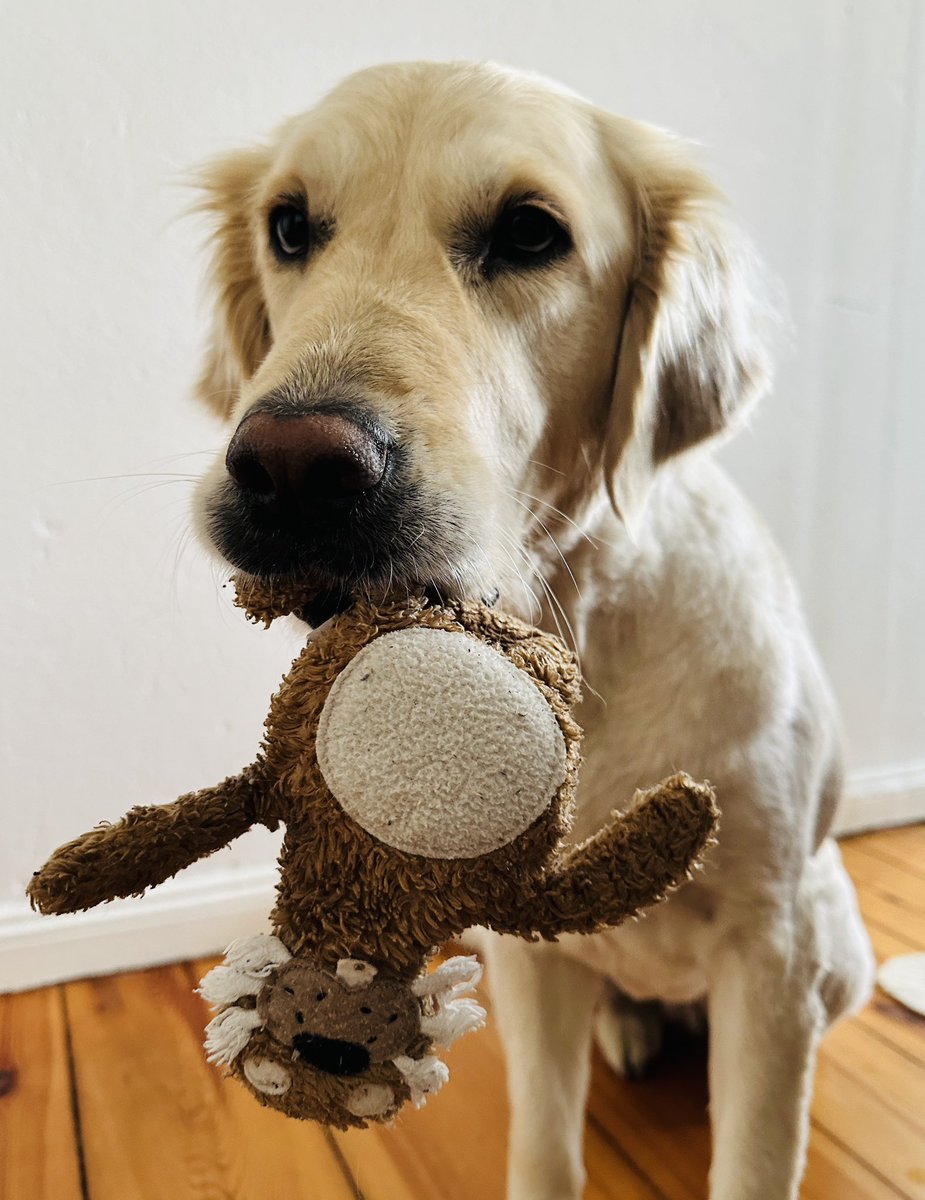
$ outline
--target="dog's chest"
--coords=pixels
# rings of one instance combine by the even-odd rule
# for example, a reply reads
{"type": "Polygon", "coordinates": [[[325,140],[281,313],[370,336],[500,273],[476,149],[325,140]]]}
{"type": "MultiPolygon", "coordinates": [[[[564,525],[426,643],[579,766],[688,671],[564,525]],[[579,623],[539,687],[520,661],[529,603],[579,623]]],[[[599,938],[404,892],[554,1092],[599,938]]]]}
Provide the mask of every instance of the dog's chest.
{"type": "MultiPolygon", "coordinates": [[[[638,919],[591,936],[568,936],[560,940],[569,953],[611,980],[626,994],[637,999],[655,999],[682,1004],[702,998],[707,989],[704,966],[715,930],[713,916],[714,898],[700,877],[657,906],[647,909],[638,919]]],[[[673,769],[674,757],[663,732],[657,739],[654,732],[615,719],[611,708],[603,721],[592,723],[586,732],[585,752],[572,840],[580,841],[597,831],[616,805],[625,806],[640,783],[659,779],[673,769]]]]}
{"type": "Polygon", "coordinates": [[[610,980],[625,994],[636,1000],[658,999],[668,1003],[683,1004],[698,1000],[706,994],[705,952],[711,923],[707,912],[699,913],[677,895],[656,908],[648,910],[638,920],[591,936],[567,935],[559,940],[565,951],[610,980]]]}

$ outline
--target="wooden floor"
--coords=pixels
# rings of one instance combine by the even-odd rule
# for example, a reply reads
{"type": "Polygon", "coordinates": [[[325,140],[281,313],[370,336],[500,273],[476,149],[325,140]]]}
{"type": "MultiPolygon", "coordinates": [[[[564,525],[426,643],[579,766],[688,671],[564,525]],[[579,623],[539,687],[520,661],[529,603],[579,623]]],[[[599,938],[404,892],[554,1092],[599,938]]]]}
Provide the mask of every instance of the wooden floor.
{"type": "MultiPolygon", "coordinates": [[[[492,1028],[466,1038],[451,1052],[452,1082],[426,1109],[402,1116],[394,1128],[335,1135],[260,1108],[243,1089],[206,1064],[201,1047],[206,1008],[191,990],[210,963],[193,962],[0,998],[0,1200],[389,1200],[502,1200],[507,1115],[499,1044],[492,1028]]],[[[925,1196],[925,1022],[879,993],[864,1013],[829,1034],[820,1057],[804,1200],[922,1200],[925,1196]]],[[[595,1062],[586,1144],[589,1200],[697,1200],[706,1195],[709,1145],[704,1047],[682,1041],[643,1082],[623,1082],[595,1062]]],[[[879,958],[925,947],[925,826],[859,837],[844,844],[846,862],[854,878],[879,958]]]]}

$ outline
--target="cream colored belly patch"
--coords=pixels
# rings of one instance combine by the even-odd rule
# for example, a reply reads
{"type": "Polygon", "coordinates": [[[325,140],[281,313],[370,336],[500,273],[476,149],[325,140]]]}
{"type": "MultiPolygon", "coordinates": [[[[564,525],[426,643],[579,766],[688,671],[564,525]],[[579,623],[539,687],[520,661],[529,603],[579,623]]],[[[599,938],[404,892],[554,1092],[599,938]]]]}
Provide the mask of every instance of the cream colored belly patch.
{"type": "Polygon", "coordinates": [[[546,809],[565,778],[565,743],[548,703],[531,680],[508,659],[475,639],[445,630],[412,627],[383,635],[362,649],[333,683],[317,728],[317,759],[326,783],[344,810],[369,834],[399,850],[435,858],[467,858],[484,854],[515,839],[546,809]]]}

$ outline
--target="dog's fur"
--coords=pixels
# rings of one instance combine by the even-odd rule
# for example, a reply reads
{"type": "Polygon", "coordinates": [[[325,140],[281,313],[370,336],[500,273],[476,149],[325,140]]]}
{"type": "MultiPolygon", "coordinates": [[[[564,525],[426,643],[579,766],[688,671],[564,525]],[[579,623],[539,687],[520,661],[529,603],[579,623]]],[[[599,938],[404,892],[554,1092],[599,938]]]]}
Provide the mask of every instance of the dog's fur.
{"type": "MultiPolygon", "coordinates": [[[[217,215],[214,272],[219,307],[200,394],[234,428],[259,400],[282,389],[311,402],[350,387],[402,443],[418,502],[395,546],[391,582],[484,596],[500,586],[502,605],[574,636],[587,680],[585,762],[576,835],[584,838],[633,790],[681,768],[715,783],[723,812],[720,846],[702,875],[640,921],[608,934],[544,946],[486,938],[497,1013],[509,1058],[512,1105],[508,1200],[572,1200],[582,1192],[581,1137],[592,1027],[614,1066],[632,1066],[646,1051],[625,998],[706,1003],[711,1028],[712,1200],[784,1200],[797,1194],[804,1159],[815,1050],[826,1024],[864,1000],[872,979],[872,957],[852,889],[828,831],[839,790],[839,748],[832,702],[785,568],[774,546],[734,487],[700,450],[735,425],[769,382],[764,306],[753,256],[685,144],[654,128],[612,116],[541,80],[490,66],[413,64],[376,68],[351,77],[312,112],[285,123],[272,143],[221,159],[206,172],[206,205],[217,215]],[[575,249],[549,267],[486,278],[460,248],[461,232],[487,222],[510,194],[534,194],[568,223],[575,249]],[[279,267],[267,247],[266,214],[276,199],[297,189],[325,223],[325,235],[303,268],[279,267]]],[[[208,525],[227,481],[220,461],[201,483],[200,506],[208,525]]]]}

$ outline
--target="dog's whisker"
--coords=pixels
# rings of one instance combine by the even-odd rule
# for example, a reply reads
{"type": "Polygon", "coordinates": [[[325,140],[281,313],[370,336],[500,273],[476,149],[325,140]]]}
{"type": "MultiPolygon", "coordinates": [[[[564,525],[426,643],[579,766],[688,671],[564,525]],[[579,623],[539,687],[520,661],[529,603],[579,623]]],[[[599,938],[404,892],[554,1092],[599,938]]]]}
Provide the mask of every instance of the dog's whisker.
{"type": "Polygon", "coordinates": [[[540,583],[555,609],[552,614],[557,626],[559,634],[563,641],[570,645],[578,660],[579,670],[583,673],[578,640],[571,622],[564,607],[549,582],[539,575],[540,583]],[[564,636],[560,622],[555,610],[560,614],[568,634],[568,639],[564,636]]]}
{"type": "Polygon", "coordinates": [[[499,550],[503,553],[511,571],[519,585],[529,609],[528,618],[531,622],[541,620],[543,606],[535,590],[530,584],[512,556],[504,547],[499,546],[499,550]]]}
{"type": "Polygon", "coordinates": [[[170,578],[170,592],[173,602],[179,606],[179,575],[184,556],[193,542],[194,531],[184,516],[180,518],[179,527],[175,532],[174,543],[173,563],[170,578]]]}
{"type": "Polygon", "coordinates": [[[527,462],[557,474],[563,478],[567,477],[567,473],[559,469],[555,468],[536,459],[530,458],[527,462]]]}
{"type": "Polygon", "coordinates": [[[536,616],[530,614],[530,621],[542,619],[543,605],[535,591],[518,566],[504,543],[523,556],[526,560],[531,569],[531,574],[535,574],[535,568],[525,551],[516,542],[506,530],[500,530],[502,541],[499,548],[507,560],[512,570],[517,577],[525,593],[529,595],[536,609],[536,616]]]}
{"type": "Polygon", "coordinates": [[[136,478],[149,479],[157,479],[163,481],[180,481],[192,483],[197,483],[199,477],[191,474],[175,472],[128,472],[126,473],[52,481],[42,486],[47,487],[56,487],[98,482],[119,481],[136,478]]]}
{"type": "MultiPolygon", "coordinates": [[[[538,570],[525,549],[512,541],[513,548],[524,557],[530,566],[534,577],[538,581],[549,601],[549,614],[556,626],[556,630],[561,640],[571,647],[576,656],[578,663],[579,671],[584,675],[578,639],[573,626],[564,607],[550,584],[538,570]]],[[[588,685],[588,690],[595,695],[600,695],[588,685]]]]}
{"type": "MultiPolygon", "coordinates": [[[[550,602],[547,606],[548,611],[556,627],[556,631],[560,639],[567,645],[569,644],[564,632],[562,622],[559,615],[559,611],[561,607],[556,600],[552,591],[547,581],[540,574],[537,577],[543,590],[550,602]]],[[[571,647],[577,653],[573,638],[573,643],[571,647]]]]}
{"type": "Polygon", "coordinates": [[[557,541],[543,521],[539,517],[527,504],[516,497],[512,496],[515,502],[525,509],[532,519],[542,530],[560,558],[575,588],[577,594],[581,599],[581,591],[572,569],[560,547],[557,541]]]}
{"type": "MultiPolygon", "coordinates": [[[[606,707],[607,703],[605,698],[590,682],[584,670],[583,660],[577,636],[573,626],[563,606],[551,585],[544,578],[542,574],[538,574],[539,580],[550,600],[558,609],[567,628],[571,642],[571,647],[575,654],[584,689],[596,698],[606,707]]],[[[567,640],[562,634],[558,620],[553,613],[560,636],[568,644],[567,640]]]]}
{"type": "MultiPolygon", "coordinates": [[[[221,453],[220,448],[214,447],[213,448],[182,452],[151,460],[150,465],[166,464],[194,457],[198,457],[207,456],[214,457],[221,453]]],[[[149,465],[146,463],[140,465],[149,465]]]]}
{"type": "Polygon", "coordinates": [[[525,491],[515,488],[510,490],[512,495],[516,494],[527,498],[541,504],[563,519],[570,525],[595,549],[599,548],[598,543],[579,525],[570,517],[560,509],[548,502],[525,491]]]}
{"type": "Polygon", "coordinates": [[[118,511],[128,504],[135,502],[147,493],[181,481],[170,479],[165,480],[154,480],[145,484],[133,486],[107,499],[98,510],[98,519],[107,521],[118,511]]]}

